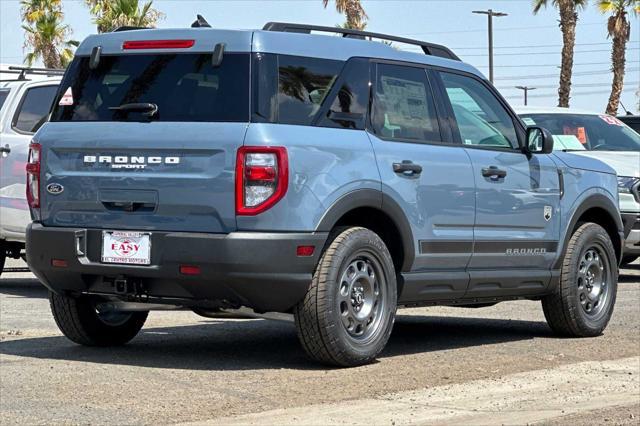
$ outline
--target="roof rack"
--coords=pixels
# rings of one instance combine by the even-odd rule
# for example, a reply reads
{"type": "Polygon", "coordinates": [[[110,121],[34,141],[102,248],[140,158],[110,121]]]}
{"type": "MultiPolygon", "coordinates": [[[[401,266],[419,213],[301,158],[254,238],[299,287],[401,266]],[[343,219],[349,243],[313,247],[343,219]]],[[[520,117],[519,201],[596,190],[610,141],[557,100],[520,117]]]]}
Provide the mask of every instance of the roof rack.
{"type": "Polygon", "coordinates": [[[340,34],[346,38],[370,39],[374,38],[389,41],[415,45],[421,47],[425,54],[460,61],[460,58],[456,55],[448,48],[444,46],[412,39],[383,34],[337,27],[332,27],[280,22],[269,22],[262,29],[266,31],[287,32],[309,34],[313,31],[340,34]]]}
{"type": "Polygon", "coordinates": [[[13,74],[18,74],[18,78],[14,79],[0,80],[0,81],[4,82],[15,81],[24,81],[29,80],[25,77],[29,74],[33,75],[48,76],[62,76],[66,70],[62,69],[44,68],[39,68],[20,66],[10,66],[5,70],[0,70],[0,73],[13,74]]]}

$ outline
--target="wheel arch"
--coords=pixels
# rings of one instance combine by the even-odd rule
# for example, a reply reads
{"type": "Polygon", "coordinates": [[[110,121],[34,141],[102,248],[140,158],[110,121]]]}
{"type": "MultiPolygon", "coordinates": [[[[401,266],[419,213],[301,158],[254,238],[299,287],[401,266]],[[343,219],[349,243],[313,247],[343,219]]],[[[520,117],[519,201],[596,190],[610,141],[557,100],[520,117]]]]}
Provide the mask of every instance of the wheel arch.
{"type": "Polygon", "coordinates": [[[316,227],[316,231],[328,232],[337,226],[361,226],[366,227],[377,233],[389,248],[395,266],[398,271],[406,272],[410,270],[415,258],[415,249],[411,227],[401,207],[391,198],[379,191],[371,189],[362,189],[347,193],[337,200],[325,213],[316,227]]]}
{"type": "Polygon", "coordinates": [[[609,235],[613,243],[618,266],[622,259],[622,249],[624,241],[622,220],[617,207],[609,198],[601,194],[593,194],[581,202],[579,206],[573,213],[567,227],[562,243],[560,254],[554,265],[554,269],[560,269],[564,256],[565,249],[571,237],[579,225],[584,222],[593,222],[603,227],[609,235]]]}

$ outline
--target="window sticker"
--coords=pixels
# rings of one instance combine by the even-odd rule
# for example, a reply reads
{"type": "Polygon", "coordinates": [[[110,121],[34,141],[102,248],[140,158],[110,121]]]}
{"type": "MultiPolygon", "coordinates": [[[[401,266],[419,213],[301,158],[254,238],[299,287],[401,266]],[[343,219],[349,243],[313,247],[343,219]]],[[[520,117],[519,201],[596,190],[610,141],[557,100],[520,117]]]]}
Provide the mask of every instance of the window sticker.
{"type": "Polygon", "coordinates": [[[424,84],[410,80],[406,80],[389,76],[382,76],[381,81],[384,93],[387,109],[388,119],[392,124],[405,127],[424,127],[423,123],[428,116],[428,112],[426,100],[426,89],[424,84]]]}
{"type": "Polygon", "coordinates": [[[599,117],[609,125],[624,126],[623,122],[616,118],[611,116],[605,115],[600,115],[599,117]]]}
{"type": "Polygon", "coordinates": [[[71,87],[69,87],[64,94],[60,100],[59,103],[60,106],[68,106],[73,105],[74,101],[71,87]]]}
{"type": "Polygon", "coordinates": [[[528,117],[523,117],[522,120],[527,126],[535,126],[536,124],[536,123],[532,118],[528,117]]]}
{"type": "Polygon", "coordinates": [[[584,127],[578,127],[577,132],[577,137],[580,142],[584,145],[588,143],[587,142],[586,131],[584,127]]]}
{"type": "Polygon", "coordinates": [[[576,137],[583,145],[587,144],[587,135],[585,127],[574,127],[565,125],[564,127],[563,125],[563,134],[566,135],[572,135],[576,137]]]}

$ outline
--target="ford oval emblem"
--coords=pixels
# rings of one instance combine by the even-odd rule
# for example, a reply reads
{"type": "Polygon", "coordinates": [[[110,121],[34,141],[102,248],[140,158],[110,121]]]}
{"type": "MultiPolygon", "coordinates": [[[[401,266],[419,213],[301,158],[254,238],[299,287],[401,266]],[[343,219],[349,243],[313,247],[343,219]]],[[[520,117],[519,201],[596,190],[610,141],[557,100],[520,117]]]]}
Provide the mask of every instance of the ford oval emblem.
{"type": "Polygon", "coordinates": [[[60,184],[56,183],[52,183],[48,185],[47,186],[47,192],[53,195],[57,195],[60,194],[64,191],[64,187],[60,184]]]}

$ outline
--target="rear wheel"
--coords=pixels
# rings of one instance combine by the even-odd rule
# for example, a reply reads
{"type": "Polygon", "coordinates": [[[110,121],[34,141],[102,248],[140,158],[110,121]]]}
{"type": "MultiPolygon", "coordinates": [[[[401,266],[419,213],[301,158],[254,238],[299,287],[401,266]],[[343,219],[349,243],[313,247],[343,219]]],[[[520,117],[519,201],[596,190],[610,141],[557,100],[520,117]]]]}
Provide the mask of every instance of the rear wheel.
{"type": "Polygon", "coordinates": [[[100,304],[103,300],[97,297],[83,295],[78,298],[50,293],[50,306],[55,320],[59,328],[64,335],[75,343],[88,346],[113,346],[122,345],[128,342],[136,336],[146,321],[148,312],[123,312],[100,309],[100,304]]]}
{"type": "Polygon", "coordinates": [[[373,232],[365,228],[353,227],[334,233],[335,237],[321,258],[306,296],[294,309],[294,315],[300,341],[308,355],[315,360],[326,364],[338,366],[355,366],[372,362],[387,344],[394,322],[397,300],[397,287],[392,259],[384,242],[373,232]]]}
{"type": "Polygon", "coordinates": [[[606,327],[612,315],[616,298],[618,277],[615,251],[609,235],[601,226],[593,223],[584,223],[574,232],[567,246],[562,267],[560,282],[553,294],[543,297],[542,304],[545,316],[550,327],[559,335],[577,337],[587,337],[600,335],[606,327]]]}

